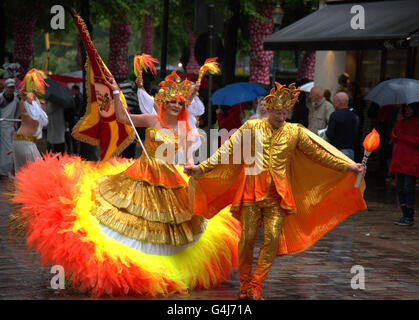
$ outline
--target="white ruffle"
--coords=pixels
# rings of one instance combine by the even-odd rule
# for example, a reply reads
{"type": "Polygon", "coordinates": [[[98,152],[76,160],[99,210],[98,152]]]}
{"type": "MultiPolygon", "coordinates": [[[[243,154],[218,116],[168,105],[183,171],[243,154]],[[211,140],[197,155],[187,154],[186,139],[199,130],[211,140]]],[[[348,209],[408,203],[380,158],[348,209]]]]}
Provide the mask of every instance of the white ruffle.
{"type": "Polygon", "coordinates": [[[43,127],[47,126],[48,122],[48,117],[46,113],[42,110],[41,105],[38,99],[34,99],[30,105],[27,101],[24,101],[24,105],[27,113],[33,120],[38,121],[41,127],[43,127]]]}
{"type": "MultiPolygon", "coordinates": [[[[108,237],[124,244],[134,249],[142,252],[148,254],[163,256],[171,256],[176,254],[193,245],[201,237],[202,233],[198,234],[194,236],[194,242],[181,246],[176,246],[160,244],[155,244],[143,241],[130,238],[123,235],[99,223],[103,233],[108,237]]],[[[204,229],[205,231],[207,223],[207,220],[205,220],[204,229]]]]}
{"type": "Polygon", "coordinates": [[[42,138],[42,128],[43,128],[41,124],[39,124],[37,130],[33,136],[38,140],[41,140],[42,138]]]}
{"type": "Polygon", "coordinates": [[[137,92],[138,99],[139,101],[139,105],[140,109],[143,114],[153,114],[157,115],[157,113],[155,109],[154,108],[154,101],[153,97],[148,94],[144,89],[139,88],[137,92]]]}

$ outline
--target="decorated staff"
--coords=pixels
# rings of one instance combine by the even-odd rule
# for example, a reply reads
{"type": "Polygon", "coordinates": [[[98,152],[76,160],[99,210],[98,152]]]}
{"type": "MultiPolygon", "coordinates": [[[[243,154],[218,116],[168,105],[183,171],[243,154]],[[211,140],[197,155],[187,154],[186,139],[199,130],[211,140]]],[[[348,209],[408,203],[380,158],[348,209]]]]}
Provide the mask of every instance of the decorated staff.
{"type": "MultiPolygon", "coordinates": [[[[364,156],[362,162],[363,165],[366,165],[367,162],[369,157],[372,152],[373,151],[377,149],[380,143],[380,138],[378,133],[374,128],[365,138],[363,142],[364,150],[364,156]]],[[[358,188],[360,184],[361,179],[363,175],[363,173],[359,173],[356,180],[355,184],[355,188],[358,188]]]]}
{"type": "MultiPolygon", "coordinates": [[[[134,56],[134,72],[136,76],[140,76],[141,80],[142,78],[142,73],[144,68],[145,71],[150,70],[153,75],[157,75],[157,71],[154,65],[156,62],[158,65],[159,61],[158,60],[154,58],[150,55],[143,53],[144,54],[134,56]]],[[[147,158],[149,159],[148,153],[144,147],[142,142],[136,130],[134,130],[136,134],[137,139],[140,143],[144,151],[147,158]]],[[[135,128],[135,127],[129,114],[127,110],[124,107],[124,110],[126,114],[129,121],[133,128],[135,128]]],[[[142,83],[141,81],[141,85],[142,87],[142,83]]]]}
{"type": "Polygon", "coordinates": [[[158,74],[154,64],[156,63],[159,64],[159,61],[151,56],[147,54],[144,53],[140,55],[135,55],[134,60],[134,70],[136,77],[140,76],[142,80],[142,75],[143,69],[146,71],[150,70],[153,75],[154,75],[158,74]]]}

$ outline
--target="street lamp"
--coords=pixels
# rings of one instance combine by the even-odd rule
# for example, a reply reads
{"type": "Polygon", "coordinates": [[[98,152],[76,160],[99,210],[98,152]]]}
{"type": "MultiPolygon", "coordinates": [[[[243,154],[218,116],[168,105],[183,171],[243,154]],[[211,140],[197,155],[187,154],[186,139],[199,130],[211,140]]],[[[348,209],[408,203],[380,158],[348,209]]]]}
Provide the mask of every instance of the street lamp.
{"type": "Polygon", "coordinates": [[[274,32],[278,31],[282,23],[283,18],[284,16],[284,12],[281,6],[282,1],[280,2],[278,2],[273,10],[272,14],[273,18],[274,28],[274,32]]]}
{"type": "MultiPolygon", "coordinates": [[[[274,33],[276,32],[280,29],[283,19],[284,15],[284,11],[281,6],[282,2],[283,1],[279,1],[274,8],[272,12],[273,21],[274,25],[274,33]]],[[[278,70],[278,64],[279,52],[280,51],[276,50],[274,51],[273,64],[271,86],[273,86],[275,82],[276,78],[277,68],[278,70]]]]}

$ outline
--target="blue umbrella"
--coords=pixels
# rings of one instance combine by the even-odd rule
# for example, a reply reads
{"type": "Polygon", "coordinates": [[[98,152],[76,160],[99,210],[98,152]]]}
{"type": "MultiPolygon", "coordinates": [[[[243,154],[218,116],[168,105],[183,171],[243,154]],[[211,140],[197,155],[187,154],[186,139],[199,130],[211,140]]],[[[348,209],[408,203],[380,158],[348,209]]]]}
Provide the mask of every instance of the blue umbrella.
{"type": "Polygon", "coordinates": [[[381,106],[389,105],[394,104],[409,104],[415,102],[419,102],[419,81],[417,80],[405,78],[398,78],[384,81],[379,84],[371,90],[364,99],[372,101],[381,106]]]}
{"type": "Polygon", "coordinates": [[[257,97],[266,93],[266,91],[260,84],[252,82],[238,82],[226,86],[214,92],[214,93],[211,97],[212,104],[217,105],[224,105],[231,106],[242,102],[251,101],[257,98],[257,97]]]}

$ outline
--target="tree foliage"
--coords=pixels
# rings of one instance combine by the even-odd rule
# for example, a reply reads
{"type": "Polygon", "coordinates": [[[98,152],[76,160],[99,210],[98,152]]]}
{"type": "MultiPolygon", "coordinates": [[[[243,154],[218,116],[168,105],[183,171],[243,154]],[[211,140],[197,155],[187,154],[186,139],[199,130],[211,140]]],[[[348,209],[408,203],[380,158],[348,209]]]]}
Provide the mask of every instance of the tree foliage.
{"type": "MultiPolygon", "coordinates": [[[[50,26],[51,14],[50,10],[53,5],[60,4],[68,8],[74,8],[79,12],[81,0],[50,0],[36,1],[14,0],[7,3],[7,9],[4,19],[4,34],[6,38],[6,50],[10,52],[13,48],[13,26],[16,18],[20,21],[33,14],[39,14],[34,37],[35,53],[34,66],[39,67],[45,53],[45,43],[43,33],[49,32],[52,42],[70,42],[74,46],[68,47],[52,45],[50,53],[50,65],[53,72],[72,71],[76,68],[74,55],[77,51],[76,39],[77,32],[70,14],[66,13],[66,29],[53,31],[50,26]]],[[[89,0],[90,20],[94,27],[92,38],[102,57],[106,61],[109,49],[108,31],[111,20],[132,23],[133,32],[129,44],[129,55],[133,55],[140,50],[141,42],[141,30],[143,15],[149,15],[153,17],[155,24],[154,49],[153,54],[160,60],[162,33],[163,7],[163,0],[89,0]]],[[[174,63],[178,61],[189,44],[186,29],[187,22],[194,28],[194,0],[169,0],[168,56],[167,63],[174,63]]],[[[250,51],[248,26],[249,18],[255,18],[264,19],[257,13],[260,7],[269,3],[276,4],[277,0],[239,0],[239,6],[232,9],[228,6],[229,0],[206,0],[207,3],[213,3],[217,12],[227,21],[232,17],[234,11],[239,11],[239,18],[237,38],[237,53],[230,52],[227,54],[236,54],[240,59],[248,56],[250,51]]],[[[282,6],[285,12],[282,27],[290,24],[313,11],[318,5],[318,0],[282,0],[282,6]]],[[[225,34],[217,34],[221,39],[225,39],[225,34]]]]}

